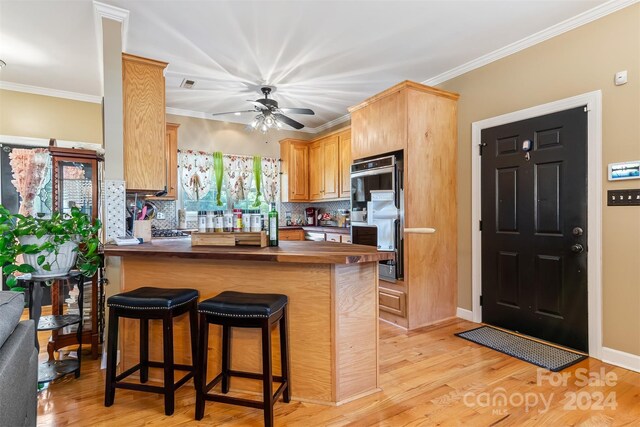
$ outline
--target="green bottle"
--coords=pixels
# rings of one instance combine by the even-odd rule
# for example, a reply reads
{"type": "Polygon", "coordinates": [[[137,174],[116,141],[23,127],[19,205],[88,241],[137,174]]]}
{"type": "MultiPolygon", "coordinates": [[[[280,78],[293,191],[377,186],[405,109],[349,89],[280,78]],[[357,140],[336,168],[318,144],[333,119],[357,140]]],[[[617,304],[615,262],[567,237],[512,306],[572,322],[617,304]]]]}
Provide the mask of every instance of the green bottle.
{"type": "Polygon", "coordinates": [[[278,239],[278,213],[276,209],[276,204],[272,202],[271,206],[271,210],[268,215],[269,222],[268,223],[269,246],[279,246],[278,239]]]}

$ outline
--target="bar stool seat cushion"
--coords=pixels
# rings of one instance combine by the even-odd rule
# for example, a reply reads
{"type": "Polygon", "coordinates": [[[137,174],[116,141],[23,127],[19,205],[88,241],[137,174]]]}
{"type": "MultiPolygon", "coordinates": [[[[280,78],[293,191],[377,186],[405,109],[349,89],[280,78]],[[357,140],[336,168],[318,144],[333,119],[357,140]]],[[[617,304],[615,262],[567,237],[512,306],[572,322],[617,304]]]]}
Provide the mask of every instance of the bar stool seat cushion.
{"type": "Polygon", "coordinates": [[[250,318],[267,318],[281,310],[287,304],[288,300],[287,295],[277,294],[270,294],[248,293],[229,291],[225,291],[216,296],[201,302],[198,309],[200,313],[227,317],[250,318]]]}
{"type": "Polygon", "coordinates": [[[169,288],[143,287],[137,289],[112,296],[107,300],[107,306],[112,307],[134,309],[171,309],[190,302],[198,298],[199,294],[197,290],[184,288],[173,289],[169,288]]]}

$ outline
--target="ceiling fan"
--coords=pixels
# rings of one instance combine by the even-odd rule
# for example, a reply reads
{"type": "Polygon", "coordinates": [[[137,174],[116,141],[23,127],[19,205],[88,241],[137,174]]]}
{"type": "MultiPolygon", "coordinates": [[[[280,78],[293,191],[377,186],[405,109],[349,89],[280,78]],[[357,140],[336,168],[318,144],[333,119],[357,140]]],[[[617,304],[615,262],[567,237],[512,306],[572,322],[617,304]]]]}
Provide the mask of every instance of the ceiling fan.
{"type": "Polygon", "coordinates": [[[315,115],[314,111],[307,108],[280,108],[276,100],[269,98],[273,88],[268,86],[260,87],[264,97],[255,101],[247,100],[254,105],[254,109],[234,112],[214,113],[213,116],[232,114],[239,115],[246,113],[259,113],[250,126],[254,129],[260,129],[263,133],[272,128],[281,128],[284,123],[298,130],[304,128],[303,124],[285,115],[285,113],[290,114],[294,114],[315,115]]]}

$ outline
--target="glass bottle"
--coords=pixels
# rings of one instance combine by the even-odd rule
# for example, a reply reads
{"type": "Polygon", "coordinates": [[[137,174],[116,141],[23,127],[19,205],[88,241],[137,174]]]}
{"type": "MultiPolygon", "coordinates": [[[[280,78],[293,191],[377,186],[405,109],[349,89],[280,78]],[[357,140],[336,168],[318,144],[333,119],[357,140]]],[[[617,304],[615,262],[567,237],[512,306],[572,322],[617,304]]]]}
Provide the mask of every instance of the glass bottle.
{"type": "Polygon", "coordinates": [[[278,237],[278,213],[276,209],[276,204],[272,203],[271,207],[271,211],[269,213],[269,246],[279,246],[278,237]]]}

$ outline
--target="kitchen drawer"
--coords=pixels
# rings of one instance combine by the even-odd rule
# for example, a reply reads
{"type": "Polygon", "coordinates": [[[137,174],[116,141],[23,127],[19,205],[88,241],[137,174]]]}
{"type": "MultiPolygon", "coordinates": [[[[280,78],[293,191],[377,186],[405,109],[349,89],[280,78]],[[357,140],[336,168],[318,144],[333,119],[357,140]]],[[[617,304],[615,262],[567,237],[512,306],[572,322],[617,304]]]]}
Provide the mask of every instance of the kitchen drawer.
{"type": "Polygon", "coordinates": [[[351,236],[347,234],[344,234],[340,236],[340,240],[342,243],[346,243],[350,244],[352,243],[351,238],[351,236]]]}
{"type": "Polygon", "coordinates": [[[406,294],[395,290],[383,288],[379,288],[379,309],[402,317],[406,317],[406,294]]]}
{"type": "Polygon", "coordinates": [[[342,235],[337,233],[326,233],[325,238],[326,241],[335,242],[341,242],[341,239],[342,235]]]}
{"type": "Polygon", "coordinates": [[[301,229],[280,229],[278,232],[278,236],[279,240],[288,241],[301,241],[305,240],[304,235],[304,231],[301,229]]]}

